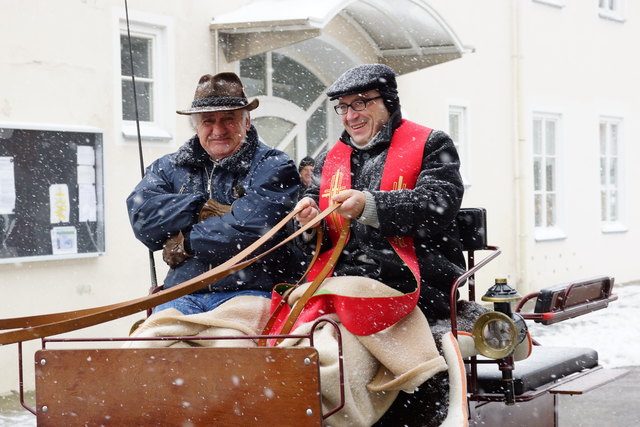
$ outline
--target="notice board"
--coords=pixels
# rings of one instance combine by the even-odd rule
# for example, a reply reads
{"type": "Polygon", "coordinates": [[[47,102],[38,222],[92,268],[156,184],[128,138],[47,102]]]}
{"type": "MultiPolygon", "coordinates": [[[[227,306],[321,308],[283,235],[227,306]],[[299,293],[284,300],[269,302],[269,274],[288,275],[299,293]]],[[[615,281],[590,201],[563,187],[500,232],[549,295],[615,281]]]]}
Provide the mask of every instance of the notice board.
{"type": "Polygon", "coordinates": [[[0,263],[29,261],[98,255],[104,253],[103,159],[102,131],[90,129],[40,129],[0,124],[0,263]]]}

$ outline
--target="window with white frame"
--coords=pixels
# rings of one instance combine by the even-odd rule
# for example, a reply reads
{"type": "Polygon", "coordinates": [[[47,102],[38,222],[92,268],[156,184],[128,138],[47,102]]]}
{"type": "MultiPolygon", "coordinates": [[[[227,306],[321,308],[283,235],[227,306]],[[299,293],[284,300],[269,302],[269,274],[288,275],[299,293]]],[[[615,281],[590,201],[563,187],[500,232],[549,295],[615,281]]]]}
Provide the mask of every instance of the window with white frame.
{"type": "Polygon", "coordinates": [[[602,18],[609,19],[621,22],[625,20],[624,11],[624,0],[598,0],[599,12],[599,16],[602,18]]]}
{"type": "Polygon", "coordinates": [[[560,116],[549,114],[535,114],[533,120],[533,168],[534,194],[534,222],[536,229],[556,229],[559,224],[559,148],[559,128],[560,116]]]}
{"type": "Polygon", "coordinates": [[[600,180],[600,190],[601,220],[606,229],[608,225],[618,224],[620,220],[620,203],[621,199],[620,182],[620,136],[621,120],[614,118],[601,118],[599,125],[600,180]]]}
{"type": "Polygon", "coordinates": [[[119,116],[123,137],[127,140],[137,139],[136,115],[139,121],[141,137],[145,140],[167,141],[171,139],[171,120],[166,111],[165,105],[173,105],[169,63],[172,55],[169,42],[170,20],[160,17],[143,16],[130,20],[129,31],[127,31],[126,18],[119,16],[119,63],[120,67],[119,88],[119,103],[121,107],[119,116]],[[133,88],[135,83],[135,99],[133,88]]]}
{"type": "Polygon", "coordinates": [[[340,126],[339,117],[334,113],[324,92],[330,82],[324,81],[308,67],[292,58],[278,52],[268,52],[240,60],[240,75],[248,97],[257,96],[261,97],[260,108],[252,112],[252,122],[256,127],[261,138],[268,144],[284,151],[295,161],[299,161],[307,155],[315,157],[330,144],[336,141],[340,126]]]}
{"type": "Polygon", "coordinates": [[[452,139],[459,155],[460,159],[460,169],[465,187],[470,185],[470,168],[468,142],[468,126],[467,107],[460,105],[449,105],[448,112],[448,121],[449,125],[448,130],[449,135],[452,139]]]}
{"type": "Polygon", "coordinates": [[[154,38],[146,36],[132,36],[130,46],[127,34],[120,34],[121,65],[122,120],[128,121],[136,120],[136,112],[140,121],[154,122],[154,81],[153,64],[154,38]],[[134,78],[137,97],[134,97],[134,78]]]}

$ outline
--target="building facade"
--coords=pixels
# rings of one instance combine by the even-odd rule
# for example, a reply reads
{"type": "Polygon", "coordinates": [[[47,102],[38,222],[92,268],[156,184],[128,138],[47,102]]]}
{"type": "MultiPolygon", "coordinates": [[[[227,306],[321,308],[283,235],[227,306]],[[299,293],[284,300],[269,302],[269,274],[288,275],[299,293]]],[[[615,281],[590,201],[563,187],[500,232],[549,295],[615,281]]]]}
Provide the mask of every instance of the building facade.
{"type": "MultiPolygon", "coordinates": [[[[124,201],[141,176],[136,119],[138,114],[144,165],[175,149],[193,133],[188,118],[174,114],[176,109],[190,105],[199,75],[229,70],[237,72],[245,82],[248,96],[261,99],[251,117],[264,141],[289,153],[297,161],[307,155],[314,156],[335,142],[342,126],[323,92],[346,69],[360,63],[384,62],[396,68],[404,117],[449,133],[458,144],[466,188],[464,206],[487,208],[489,242],[502,248],[503,254],[478,277],[479,286],[486,289],[496,277],[506,277],[523,294],[555,284],[596,275],[613,275],[619,284],[640,280],[640,271],[632,262],[632,243],[640,240],[640,202],[632,183],[640,181],[640,171],[633,166],[640,157],[640,126],[634,118],[640,115],[640,64],[633,40],[640,39],[640,7],[633,1],[518,0],[507,2],[481,2],[470,0],[333,0],[324,2],[280,0],[209,1],[129,0],[128,19],[123,0],[29,1],[0,0],[6,24],[0,27],[3,54],[0,60],[0,226],[0,294],[2,318],[71,310],[115,303],[144,295],[150,287],[148,252],[131,233],[124,201]],[[69,217],[51,206],[68,203],[69,217]],[[33,227],[42,231],[41,237],[25,238],[33,227]],[[24,204],[29,197],[41,203],[24,204]],[[138,96],[133,98],[133,78],[138,96]]],[[[0,347],[0,393],[17,388],[16,346],[0,347]]],[[[122,336],[140,315],[75,332],[73,336],[122,336]]],[[[167,271],[157,253],[155,267],[160,282],[167,271]]],[[[36,341],[25,345],[26,354],[39,346],[36,341]]],[[[29,361],[25,384],[32,386],[29,361]]]]}

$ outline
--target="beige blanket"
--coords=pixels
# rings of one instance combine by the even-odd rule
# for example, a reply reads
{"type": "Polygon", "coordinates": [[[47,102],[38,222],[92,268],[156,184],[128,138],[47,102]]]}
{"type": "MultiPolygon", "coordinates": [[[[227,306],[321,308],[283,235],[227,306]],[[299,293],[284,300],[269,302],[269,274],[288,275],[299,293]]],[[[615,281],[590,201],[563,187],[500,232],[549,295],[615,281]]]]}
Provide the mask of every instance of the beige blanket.
{"type": "MultiPolygon", "coordinates": [[[[327,420],[327,424],[333,426],[367,426],[376,422],[390,406],[401,389],[410,392],[436,373],[447,370],[447,364],[437,350],[426,319],[418,308],[400,321],[383,331],[367,336],[355,336],[340,325],[342,335],[345,369],[345,407],[327,420]]],[[[173,309],[164,310],[149,317],[132,335],[138,337],[177,336],[230,336],[259,334],[269,317],[270,300],[261,297],[238,296],[210,312],[185,316],[173,309]]],[[[328,411],[339,403],[339,371],[336,333],[333,327],[326,323],[319,326],[314,333],[314,343],[319,355],[323,410],[328,411]]],[[[327,278],[321,289],[337,290],[350,295],[387,296],[399,293],[376,280],[356,277],[327,278]]],[[[156,341],[132,342],[127,346],[196,346],[200,345],[223,347],[237,346],[248,347],[257,346],[253,339],[240,340],[170,341],[156,341]]],[[[281,346],[308,346],[308,340],[292,338],[282,341],[281,346]]],[[[294,304],[308,285],[304,285],[290,296],[289,303],[294,304]]],[[[293,334],[308,334],[311,329],[311,322],[297,328],[293,334]]],[[[333,320],[340,321],[335,315],[329,315],[333,320]]]]}

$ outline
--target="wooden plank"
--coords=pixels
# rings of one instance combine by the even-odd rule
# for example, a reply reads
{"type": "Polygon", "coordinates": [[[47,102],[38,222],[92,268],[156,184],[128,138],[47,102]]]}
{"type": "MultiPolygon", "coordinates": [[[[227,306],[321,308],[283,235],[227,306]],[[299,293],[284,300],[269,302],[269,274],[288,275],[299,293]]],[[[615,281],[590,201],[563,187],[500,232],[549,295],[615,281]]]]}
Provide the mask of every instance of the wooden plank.
{"type": "Polygon", "coordinates": [[[615,369],[598,369],[575,379],[559,385],[551,389],[550,392],[556,394],[576,394],[580,395],[607,383],[613,381],[628,372],[627,370],[615,369]]]}
{"type": "Polygon", "coordinates": [[[140,349],[43,350],[36,352],[36,396],[38,426],[85,425],[135,425],[196,426],[207,425],[244,426],[248,425],[321,426],[318,355],[314,348],[266,348],[164,348],[140,349]]]}

